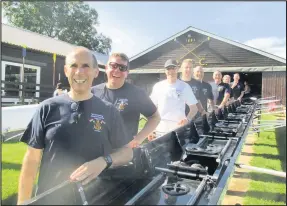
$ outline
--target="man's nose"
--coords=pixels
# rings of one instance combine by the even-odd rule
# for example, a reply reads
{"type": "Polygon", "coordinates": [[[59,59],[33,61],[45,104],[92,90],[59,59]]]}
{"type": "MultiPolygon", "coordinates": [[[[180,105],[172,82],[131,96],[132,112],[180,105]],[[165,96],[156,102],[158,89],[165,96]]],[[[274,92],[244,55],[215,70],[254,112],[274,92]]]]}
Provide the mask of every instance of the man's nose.
{"type": "Polygon", "coordinates": [[[84,68],[83,67],[79,67],[76,71],[75,73],[77,74],[82,73],[84,72],[84,68]]]}

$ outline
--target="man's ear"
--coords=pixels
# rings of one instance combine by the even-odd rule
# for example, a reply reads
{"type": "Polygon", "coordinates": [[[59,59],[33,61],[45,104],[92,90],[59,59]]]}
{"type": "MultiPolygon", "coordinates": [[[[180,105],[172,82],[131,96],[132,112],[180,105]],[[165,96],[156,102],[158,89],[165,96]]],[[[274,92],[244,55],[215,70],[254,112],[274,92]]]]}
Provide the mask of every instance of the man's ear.
{"type": "Polygon", "coordinates": [[[94,69],[94,78],[97,78],[99,74],[99,68],[95,68],[97,69],[94,69]]]}
{"type": "Polygon", "coordinates": [[[68,77],[68,69],[66,64],[64,67],[64,72],[66,77],[68,77]]]}

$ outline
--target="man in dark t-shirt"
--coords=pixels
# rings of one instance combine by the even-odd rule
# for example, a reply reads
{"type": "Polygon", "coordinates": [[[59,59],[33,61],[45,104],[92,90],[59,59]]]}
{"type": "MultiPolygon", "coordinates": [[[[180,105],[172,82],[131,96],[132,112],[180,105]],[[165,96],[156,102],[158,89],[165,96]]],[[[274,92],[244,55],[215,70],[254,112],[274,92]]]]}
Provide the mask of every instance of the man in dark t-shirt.
{"type": "Polygon", "coordinates": [[[200,87],[199,94],[199,99],[198,99],[201,103],[205,111],[207,111],[207,104],[209,101],[209,103],[214,111],[214,104],[213,99],[214,99],[212,91],[212,88],[210,84],[204,81],[203,82],[204,72],[203,67],[199,66],[198,66],[194,68],[193,73],[194,78],[199,82],[199,89],[200,87]]]}
{"type": "Polygon", "coordinates": [[[128,74],[129,59],[125,54],[121,53],[113,53],[110,57],[108,62],[106,66],[106,72],[108,81],[99,85],[92,87],[92,92],[94,95],[111,103],[118,109],[124,121],[130,141],[132,141],[131,144],[135,147],[142,143],[154,130],[157,126],[160,120],[160,117],[156,107],[144,90],[125,81],[128,74]],[[138,129],[140,114],[141,114],[147,118],[147,121],[143,129],[138,133],[138,129]]]}
{"type": "MultiPolygon", "coordinates": [[[[230,75],[224,75],[222,79],[223,83],[229,84],[230,85],[231,78],[230,75]]],[[[233,94],[233,90],[231,88],[230,93],[230,97],[227,103],[228,104],[232,103],[234,100],[233,94]]]]}
{"type": "Polygon", "coordinates": [[[215,104],[219,107],[217,108],[223,108],[225,107],[227,102],[230,97],[231,89],[229,85],[225,83],[222,82],[222,75],[220,71],[215,71],[213,74],[213,76],[214,82],[211,83],[214,99],[215,104]]]}
{"type": "MultiPolygon", "coordinates": [[[[115,107],[111,104],[96,97],[90,92],[93,79],[98,75],[98,68],[97,61],[90,50],[82,47],[79,47],[67,55],[65,65],[65,74],[67,77],[71,88],[69,93],[48,99],[41,103],[20,140],[29,146],[24,158],[19,182],[18,201],[18,205],[29,199],[32,195],[33,183],[36,176],[39,165],[40,169],[37,187],[36,196],[48,190],[65,181],[80,181],[84,184],[86,184],[99,175],[106,169],[128,163],[132,158],[133,154],[131,148],[127,146],[129,142],[121,116],[115,107]]],[[[76,200],[76,194],[72,186],[54,193],[52,197],[42,199],[40,204],[79,204],[76,200]]]]}
{"type": "Polygon", "coordinates": [[[240,78],[240,75],[237,73],[235,73],[233,77],[234,80],[230,85],[233,92],[234,101],[235,100],[239,100],[240,102],[243,97],[244,95],[244,86],[243,84],[239,82],[240,78]]]}
{"type": "MultiPolygon", "coordinates": [[[[195,116],[196,120],[200,115],[202,115],[206,114],[207,108],[206,104],[205,106],[204,95],[202,95],[203,86],[201,82],[193,78],[192,79],[193,61],[192,59],[186,59],[182,62],[180,70],[182,71],[181,80],[187,83],[191,88],[197,100],[199,100],[197,104],[196,104],[198,111],[197,115],[195,116]],[[203,100],[203,102],[200,101],[203,100]]],[[[186,115],[188,114],[190,110],[188,106],[186,105],[185,111],[186,115]]]]}

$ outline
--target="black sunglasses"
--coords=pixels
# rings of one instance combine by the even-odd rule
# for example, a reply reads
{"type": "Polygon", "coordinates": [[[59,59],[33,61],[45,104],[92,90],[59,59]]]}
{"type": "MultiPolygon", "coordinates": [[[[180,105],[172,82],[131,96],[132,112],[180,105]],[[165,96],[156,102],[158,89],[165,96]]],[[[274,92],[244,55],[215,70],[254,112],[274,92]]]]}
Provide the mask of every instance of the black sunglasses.
{"type": "Polygon", "coordinates": [[[120,71],[123,72],[128,70],[128,66],[116,63],[117,62],[110,62],[109,65],[112,69],[117,69],[118,67],[120,71]]]}
{"type": "Polygon", "coordinates": [[[77,124],[81,116],[81,113],[78,112],[80,103],[73,102],[71,105],[71,109],[73,112],[71,115],[71,117],[69,123],[72,124],[76,123],[77,124]]]}

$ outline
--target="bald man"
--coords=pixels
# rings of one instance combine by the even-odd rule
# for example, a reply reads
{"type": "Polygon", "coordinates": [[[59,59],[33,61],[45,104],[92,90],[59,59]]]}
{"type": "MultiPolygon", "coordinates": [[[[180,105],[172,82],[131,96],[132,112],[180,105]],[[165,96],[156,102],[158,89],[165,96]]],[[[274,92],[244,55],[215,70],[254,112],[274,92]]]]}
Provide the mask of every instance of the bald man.
{"type": "Polygon", "coordinates": [[[244,86],[243,84],[239,82],[240,78],[240,77],[239,73],[235,73],[233,76],[234,81],[230,84],[231,88],[233,92],[234,100],[239,100],[240,102],[243,97],[244,95],[244,86]]]}
{"type": "Polygon", "coordinates": [[[227,102],[230,97],[231,89],[229,85],[225,83],[222,82],[222,73],[218,70],[214,72],[213,75],[214,82],[212,83],[211,84],[213,92],[214,97],[214,101],[218,108],[224,108],[227,102]]]}
{"type": "MultiPolygon", "coordinates": [[[[125,129],[124,124],[119,112],[112,104],[103,101],[91,93],[91,88],[93,80],[99,73],[97,61],[90,50],[81,47],[74,50],[66,56],[64,71],[70,85],[70,92],[56,97],[50,98],[42,102],[39,106],[23,135],[20,141],[27,144],[28,148],[23,161],[19,182],[18,199],[18,204],[21,204],[32,197],[33,184],[36,177],[39,166],[40,168],[36,195],[40,194],[67,180],[74,181],[80,181],[85,185],[109,167],[115,167],[129,162],[132,158],[133,154],[131,148],[127,146],[129,142],[125,129]]],[[[72,186],[56,192],[52,197],[42,199],[41,204],[65,204],[69,205],[76,204],[76,196],[72,186]]]]}
{"type": "Polygon", "coordinates": [[[200,88],[199,93],[199,102],[201,102],[202,106],[205,111],[207,111],[207,104],[208,102],[211,106],[212,110],[214,110],[214,103],[213,99],[214,99],[212,91],[212,88],[210,84],[204,81],[203,80],[204,74],[204,70],[202,66],[196,66],[193,71],[193,73],[194,79],[198,81],[199,83],[200,88]]]}

